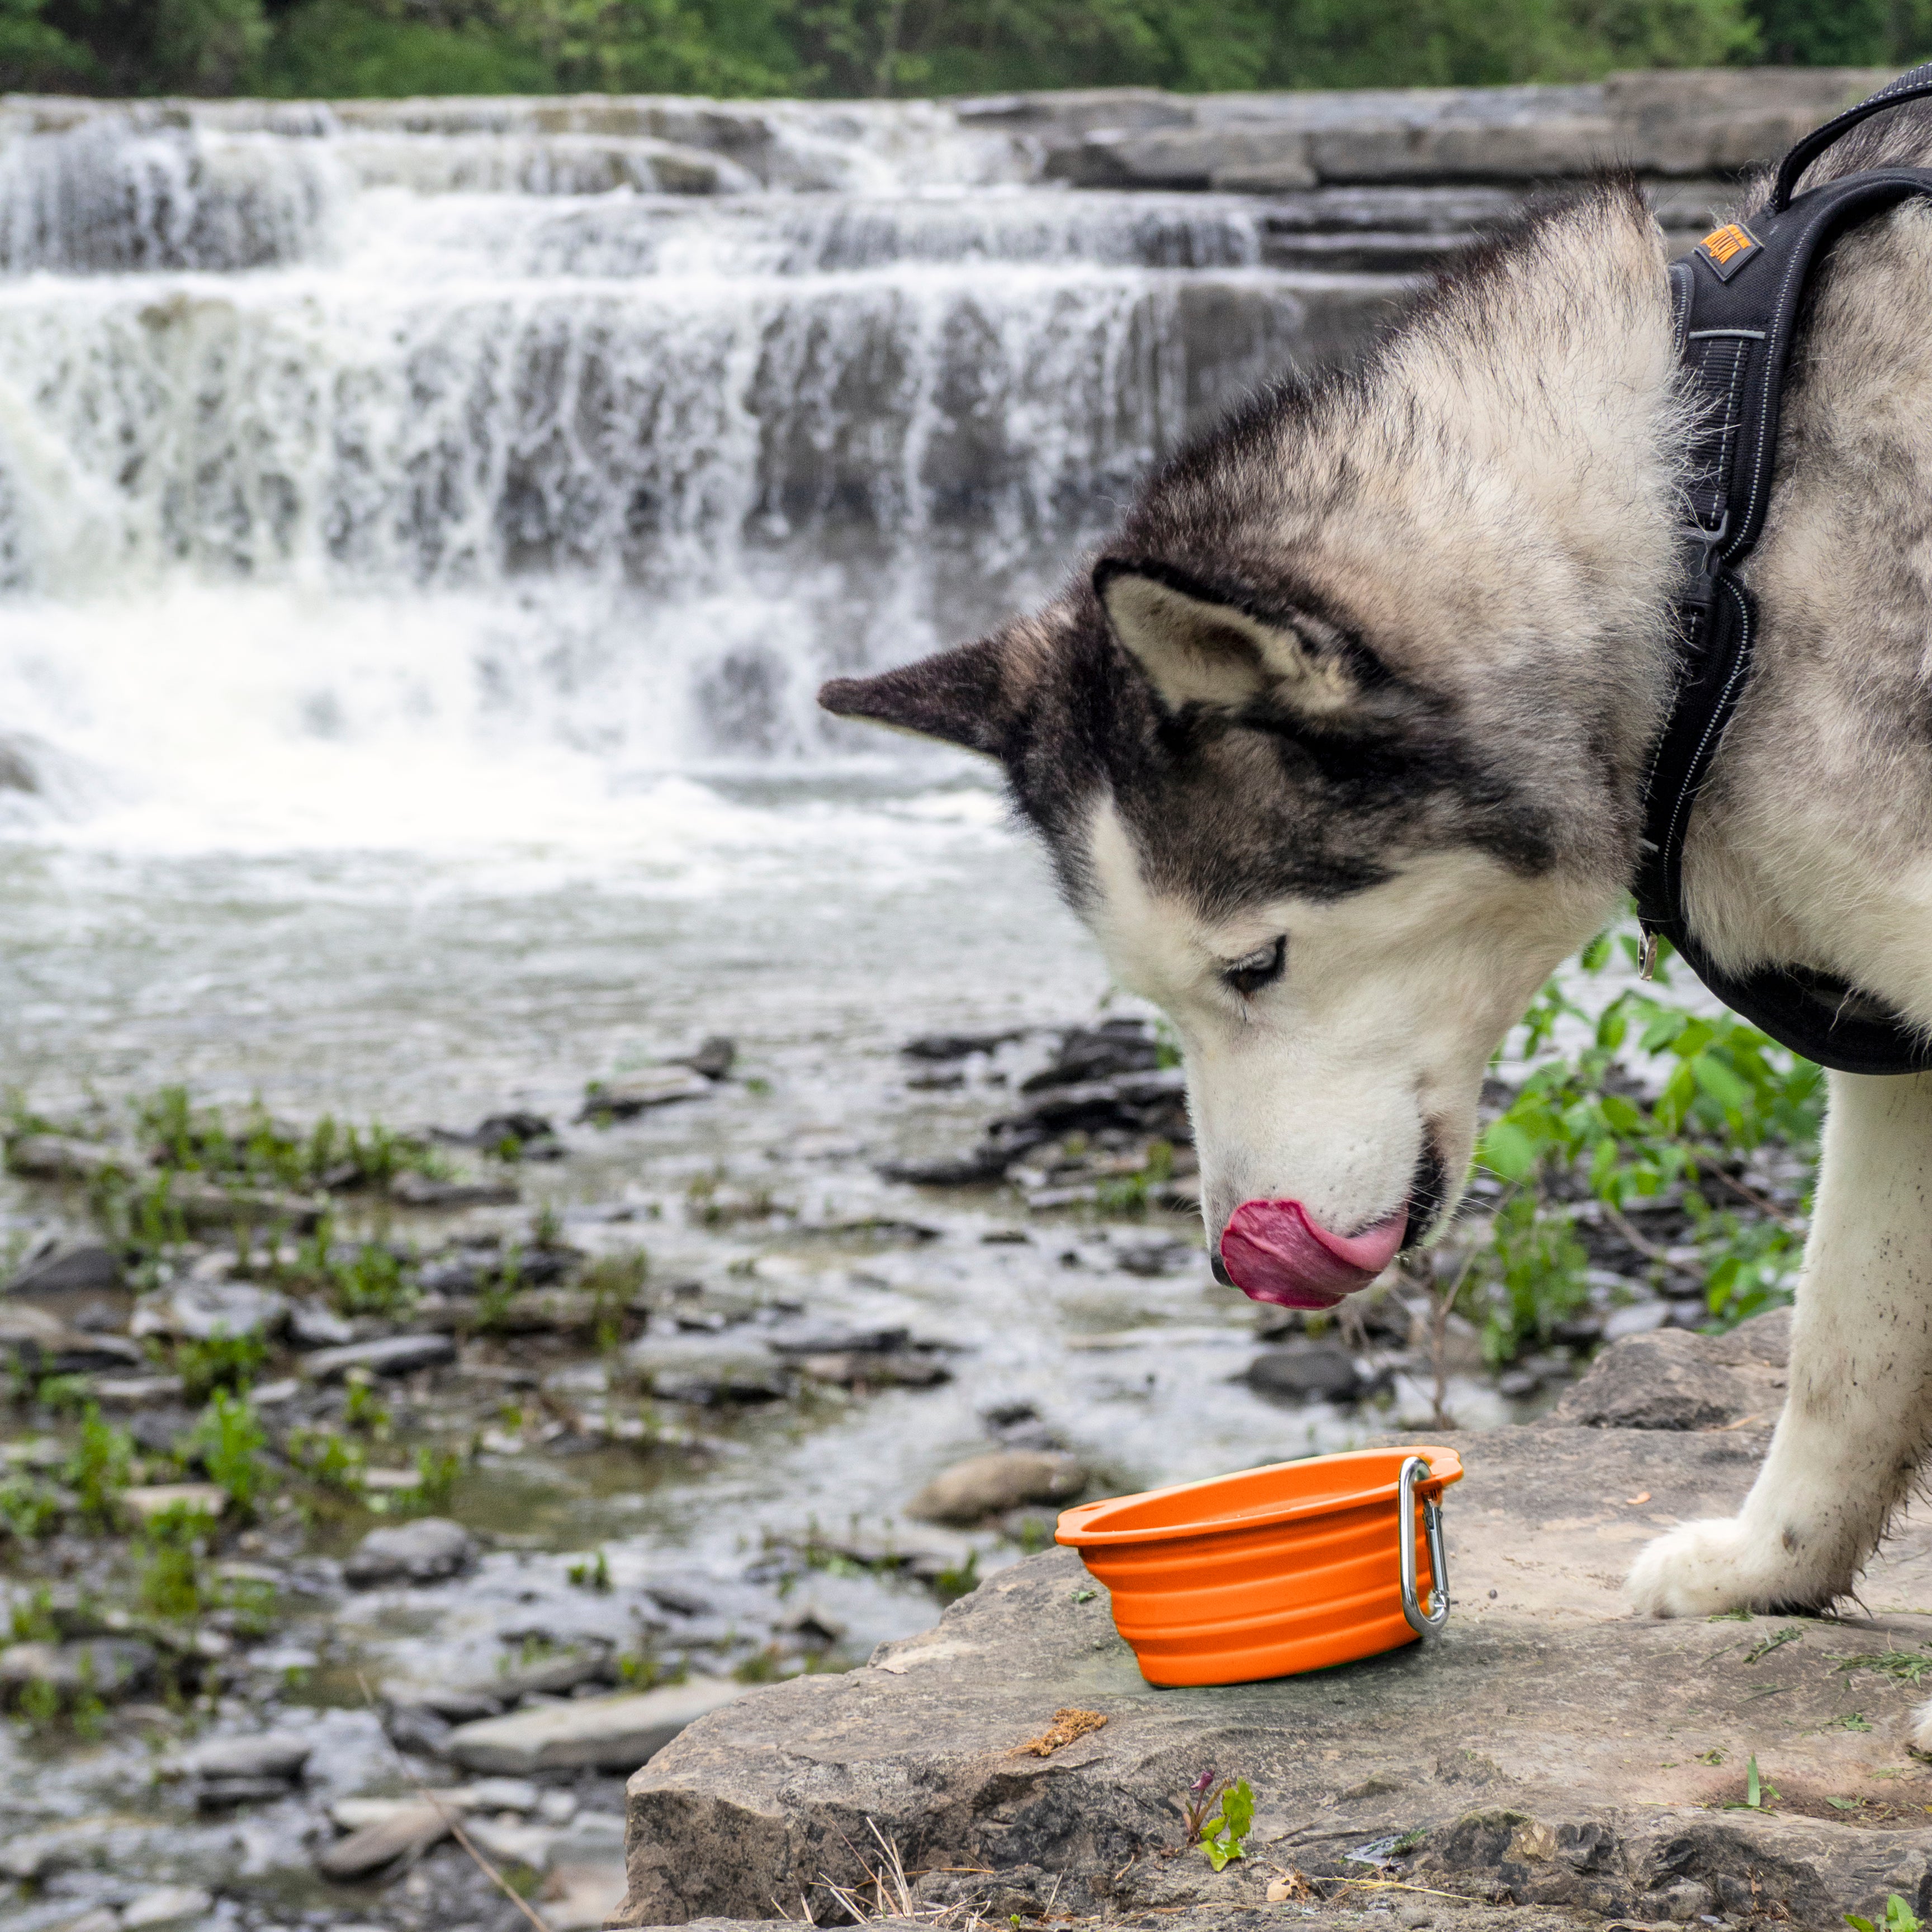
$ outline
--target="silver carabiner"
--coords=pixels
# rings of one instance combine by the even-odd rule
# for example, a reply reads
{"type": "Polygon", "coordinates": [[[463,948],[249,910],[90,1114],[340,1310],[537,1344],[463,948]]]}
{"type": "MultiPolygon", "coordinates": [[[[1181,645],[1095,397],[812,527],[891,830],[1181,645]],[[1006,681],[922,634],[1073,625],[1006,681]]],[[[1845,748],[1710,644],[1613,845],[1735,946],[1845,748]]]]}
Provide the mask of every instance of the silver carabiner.
{"type": "Polygon", "coordinates": [[[1446,1559],[1439,1500],[1424,1498],[1422,1504],[1432,1573],[1430,1605],[1426,1613],[1419,1602],[1416,1523],[1416,1484],[1431,1474],[1426,1460],[1418,1455],[1406,1460],[1400,1474],[1398,1502],[1400,1588],[1405,1618],[1418,1636],[1426,1639],[1438,1634],[1448,1621],[1451,1606],[1448,1585],[1446,1559]]]}

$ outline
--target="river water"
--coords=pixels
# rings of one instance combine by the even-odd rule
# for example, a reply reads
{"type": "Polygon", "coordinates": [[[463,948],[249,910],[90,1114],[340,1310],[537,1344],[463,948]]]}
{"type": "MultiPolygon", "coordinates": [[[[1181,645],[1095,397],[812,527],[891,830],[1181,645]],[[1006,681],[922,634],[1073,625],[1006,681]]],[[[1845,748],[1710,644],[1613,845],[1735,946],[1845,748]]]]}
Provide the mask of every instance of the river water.
{"type": "MultiPolygon", "coordinates": [[[[1162,1270],[1120,1263],[1148,1228],[1027,1213],[1009,1196],[920,1196],[876,1178],[877,1161],[964,1145],[1046,1047],[1036,1035],[950,1091],[908,1088],[908,1035],[1090,1019],[1109,996],[1106,971],[976,764],[830,724],[812,704],[821,678],[958,641],[1051,586],[1162,454],[1307,346],[1310,303],[1378,283],[1268,266],[1255,206],[1234,197],[1074,192],[1043,183],[1029,142],[924,104],[769,110],[702,194],[662,190],[692,164],[656,138],[560,130],[514,105],[416,104],[349,119],[319,107],[20,112],[0,154],[0,1068],[44,1107],[187,1081],[206,1096],[459,1126],[512,1103],[569,1120],[585,1084],[724,1032],[739,1042],[739,1078],[710,1100],[602,1135],[586,1127],[525,1190],[609,1245],[614,1208],[637,1215],[656,1268],[952,1345],[952,1383],[748,1420],[735,1457],[668,1475],[599,1459],[502,1458],[466,1478],[459,1510],[499,1536],[478,1587],[350,1610],[302,1654],[375,1672],[484,1670],[531,1589],[559,1604],[571,1554],[604,1547],[619,1586],[676,1575],[734,1604],[764,1539],[814,1520],[883,1533],[927,1475],[986,1446],[986,1408],[1026,1402],[1110,1484],[1141,1486],[1345,1442],[1396,1414],[1271,1406],[1236,1378],[1252,1352],[1251,1310],[1181,1247],[1162,1270]],[[693,1178],[773,1190],[791,1219],[718,1228],[683,1211],[693,1178]],[[938,1234],[915,1246],[822,1232],[870,1214],[915,1216],[938,1234]]],[[[834,1574],[812,1585],[850,1656],[934,1615],[920,1589],[834,1574]]],[[[116,1856],[128,1874],[220,1882],[274,1858],[215,1833],[190,1855],[136,1832],[116,1856]]],[[[81,1816],[114,1781],[95,1760],[42,1768],[34,1817],[81,1816]]],[[[324,1796],[371,1788],[373,1745],[347,1731],[314,1772],[324,1796]]],[[[16,1184],[1,1200],[16,1244],[58,1215],[16,1184]]],[[[1466,1388],[1466,1420],[1501,1420],[1494,1397],[1466,1388]]],[[[1179,1216],[1152,1233],[1198,1243],[1179,1216]]]]}

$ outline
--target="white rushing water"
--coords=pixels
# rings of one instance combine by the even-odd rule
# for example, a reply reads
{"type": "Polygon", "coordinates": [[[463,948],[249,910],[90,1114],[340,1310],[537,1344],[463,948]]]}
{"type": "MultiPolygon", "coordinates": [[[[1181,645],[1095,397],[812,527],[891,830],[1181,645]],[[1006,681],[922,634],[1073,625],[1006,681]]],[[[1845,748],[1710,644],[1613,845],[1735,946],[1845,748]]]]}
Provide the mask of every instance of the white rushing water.
{"type": "Polygon", "coordinates": [[[1292,278],[1259,268],[1256,217],[1229,198],[1081,194],[1036,184],[1024,141],[963,128],[932,105],[771,110],[758,121],[757,169],[647,134],[544,131],[485,102],[350,127],[323,109],[208,108],[188,124],[110,111],[0,142],[0,725],[40,789],[8,799],[10,820],[158,842],[434,843],[452,820],[488,836],[517,790],[516,827],[575,839],[587,804],[645,774],[878,754],[819,719],[811,694],[828,671],[902,658],[980,628],[1051,584],[1159,454],[1287,360],[1301,316],[1292,278]],[[665,193],[710,171],[717,194],[665,193]]]}

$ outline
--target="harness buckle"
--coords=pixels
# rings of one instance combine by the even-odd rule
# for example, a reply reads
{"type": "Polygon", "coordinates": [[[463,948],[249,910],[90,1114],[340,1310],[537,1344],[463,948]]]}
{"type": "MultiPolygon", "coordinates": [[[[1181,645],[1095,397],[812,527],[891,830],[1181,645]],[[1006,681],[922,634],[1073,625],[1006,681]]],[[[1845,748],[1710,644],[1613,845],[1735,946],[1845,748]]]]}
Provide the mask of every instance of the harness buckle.
{"type": "Polygon", "coordinates": [[[1696,562],[1689,574],[1682,600],[1707,611],[1714,602],[1720,566],[1718,553],[1728,537],[1730,520],[1729,508],[1726,506],[1714,530],[1694,520],[1680,527],[1679,536],[1697,551],[1696,562]]]}
{"type": "Polygon", "coordinates": [[[1646,925],[1642,928],[1642,935],[1639,964],[1639,977],[1640,981],[1647,982],[1654,980],[1657,962],[1658,935],[1654,929],[1646,925]]]}

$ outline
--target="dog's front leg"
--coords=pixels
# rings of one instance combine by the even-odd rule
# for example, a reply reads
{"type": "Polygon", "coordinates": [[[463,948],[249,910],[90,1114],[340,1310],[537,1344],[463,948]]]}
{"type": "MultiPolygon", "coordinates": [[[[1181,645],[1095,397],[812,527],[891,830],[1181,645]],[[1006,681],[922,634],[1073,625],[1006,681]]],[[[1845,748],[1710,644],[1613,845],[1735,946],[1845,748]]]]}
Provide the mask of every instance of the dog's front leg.
{"type": "MultiPolygon", "coordinates": [[[[1814,1216],[1796,1300],[1787,1400],[1765,1464],[1738,1517],[1689,1522],[1652,1543],[1638,1556],[1628,1586],[1637,1609],[1660,1616],[1708,1615],[1726,1610],[1821,1607],[1850,1590],[1911,1484],[1932,1440],[1932,1075],[1870,1078],[1832,1074],[1814,1216]]],[[[1918,1742],[1932,1742],[1932,1705],[1920,1714],[1918,1742]]]]}

